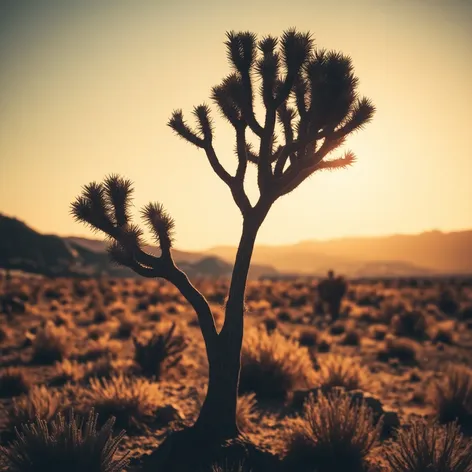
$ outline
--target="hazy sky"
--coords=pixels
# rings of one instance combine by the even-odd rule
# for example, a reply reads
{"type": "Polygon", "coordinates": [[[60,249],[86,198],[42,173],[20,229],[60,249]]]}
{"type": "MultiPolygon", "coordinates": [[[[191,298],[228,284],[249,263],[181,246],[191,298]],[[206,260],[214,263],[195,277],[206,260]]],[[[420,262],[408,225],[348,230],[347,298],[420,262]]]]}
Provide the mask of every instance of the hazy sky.
{"type": "MultiPolygon", "coordinates": [[[[359,160],[351,170],[317,174],[292,193],[276,203],[259,233],[258,243],[277,244],[344,236],[418,232],[431,229],[452,230],[472,227],[472,158],[470,146],[472,97],[472,1],[464,0],[278,1],[201,1],[1,0],[0,5],[0,211],[24,220],[40,232],[89,236],[93,234],[71,218],[68,207],[83,185],[114,171],[134,180],[136,210],[149,201],[161,201],[177,221],[177,248],[198,249],[221,244],[237,244],[240,232],[240,215],[227,188],[212,171],[203,152],[176,137],[166,123],[173,109],[182,108],[190,120],[192,107],[208,100],[210,88],[229,72],[224,44],[227,30],[250,30],[262,35],[279,35],[289,27],[312,31],[318,47],[339,50],[352,57],[362,94],[371,98],[378,109],[372,123],[349,140],[347,147],[355,152],[359,160]]],[[[219,118],[215,109],[217,153],[231,172],[235,167],[233,129],[219,118]]]]}

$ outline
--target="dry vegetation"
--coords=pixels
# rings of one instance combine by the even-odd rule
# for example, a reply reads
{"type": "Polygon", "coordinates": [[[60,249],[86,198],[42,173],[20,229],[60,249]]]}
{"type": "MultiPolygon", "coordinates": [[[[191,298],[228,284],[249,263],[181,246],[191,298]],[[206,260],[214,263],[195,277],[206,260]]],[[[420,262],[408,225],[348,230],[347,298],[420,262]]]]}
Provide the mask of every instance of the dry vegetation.
{"type": "MultiPolygon", "coordinates": [[[[471,471],[472,397],[472,333],[469,312],[472,301],[472,283],[464,281],[418,281],[351,282],[336,322],[315,303],[315,281],[261,281],[248,283],[240,394],[237,411],[238,425],[253,443],[274,453],[283,471],[381,471],[422,472],[471,471]]],[[[2,290],[24,301],[25,311],[11,316],[0,314],[0,402],[1,460],[5,470],[25,472],[40,470],[73,470],[73,460],[84,470],[97,471],[140,470],[140,458],[155,449],[169,431],[194,422],[205,394],[207,370],[203,341],[193,312],[173,286],[164,282],[130,279],[77,280],[67,279],[48,280],[17,274],[2,290]],[[129,453],[130,464],[121,458],[129,453]],[[31,467],[32,462],[45,469],[31,467]]],[[[221,326],[226,281],[201,281],[196,282],[217,314],[221,326]]],[[[259,471],[258,465],[240,457],[217,458],[211,471],[259,471]]]]}

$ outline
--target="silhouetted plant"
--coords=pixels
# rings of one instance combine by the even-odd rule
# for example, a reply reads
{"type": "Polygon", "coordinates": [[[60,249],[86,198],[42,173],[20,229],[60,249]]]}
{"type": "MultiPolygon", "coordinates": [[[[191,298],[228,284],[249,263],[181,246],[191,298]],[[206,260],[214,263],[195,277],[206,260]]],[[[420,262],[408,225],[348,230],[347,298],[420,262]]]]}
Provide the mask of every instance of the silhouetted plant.
{"type": "Polygon", "coordinates": [[[114,438],[112,434],[114,419],[109,419],[101,429],[97,430],[97,417],[92,410],[89,414],[84,426],[83,420],[71,412],[67,421],[61,414],[50,423],[37,417],[34,423],[23,425],[17,433],[17,439],[7,447],[0,447],[0,454],[6,458],[8,465],[8,470],[12,472],[37,472],[41,471],[56,472],[70,471],[75,472],[121,472],[128,462],[127,455],[118,459],[114,459],[119,443],[123,440],[124,430],[114,438]]]}
{"type": "Polygon", "coordinates": [[[455,315],[459,311],[460,305],[456,300],[453,293],[449,290],[443,290],[441,293],[437,304],[439,309],[443,312],[448,315],[455,315]]]}
{"type": "Polygon", "coordinates": [[[472,432],[472,370],[464,366],[451,365],[447,369],[444,377],[442,381],[436,382],[432,391],[432,400],[438,419],[442,423],[446,423],[456,421],[468,432],[472,432]]]}
{"type": "Polygon", "coordinates": [[[83,389],[80,395],[78,395],[76,408],[80,411],[88,411],[92,408],[100,415],[100,419],[104,421],[112,416],[116,418],[116,426],[121,429],[125,429],[130,433],[142,432],[146,431],[148,426],[155,418],[156,409],[161,406],[163,399],[162,393],[157,385],[144,378],[133,378],[120,375],[109,378],[92,378],[88,387],[83,389]]]}
{"type": "Polygon", "coordinates": [[[441,426],[435,423],[431,424],[421,421],[416,421],[407,429],[399,431],[395,442],[388,444],[385,448],[385,457],[393,472],[472,472],[472,442],[465,441],[457,424],[451,423],[445,426],[441,426]]]}
{"type": "Polygon", "coordinates": [[[257,419],[258,415],[256,411],[257,406],[257,402],[255,394],[246,394],[238,397],[237,406],[237,422],[238,426],[242,432],[249,432],[253,429],[257,419]]]}
{"type": "Polygon", "coordinates": [[[391,359],[396,359],[400,362],[407,365],[413,365],[417,363],[417,358],[420,347],[416,342],[410,339],[406,338],[386,337],[385,342],[385,347],[378,352],[378,359],[382,361],[388,361],[391,359]]]}
{"type": "Polygon", "coordinates": [[[284,400],[290,392],[298,388],[307,387],[313,378],[313,368],[311,359],[306,348],[300,346],[296,340],[286,338],[276,330],[270,334],[262,329],[251,329],[246,334],[241,355],[240,393],[254,392],[259,400],[275,399],[284,400]]]}
{"type": "Polygon", "coordinates": [[[333,271],[329,271],[327,278],[320,281],[317,286],[318,295],[321,301],[327,305],[330,314],[335,321],[339,316],[341,304],[343,298],[347,291],[347,283],[342,276],[335,277],[333,271]]]}
{"type": "Polygon", "coordinates": [[[306,401],[302,417],[292,423],[287,436],[287,455],[286,459],[288,470],[328,472],[362,472],[367,470],[367,458],[377,444],[382,426],[382,421],[379,421],[375,427],[372,412],[363,402],[359,403],[354,402],[346,395],[339,391],[334,391],[326,395],[320,393],[315,400],[313,395],[306,401]]]}
{"type": "Polygon", "coordinates": [[[139,367],[142,374],[148,377],[153,377],[159,381],[164,369],[169,369],[177,365],[182,358],[182,351],[186,348],[187,344],[183,336],[179,335],[174,335],[176,324],[174,322],[166,333],[157,333],[150,339],[146,341],[140,341],[134,338],[135,352],[134,360],[139,367]]]}
{"type": "Polygon", "coordinates": [[[28,392],[32,384],[31,380],[23,368],[15,367],[9,367],[0,371],[0,398],[8,398],[24,394],[28,392]]]}
{"type": "Polygon", "coordinates": [[[213,87],[211,98],[223,116],[234,128],[238,163],[235,175],[231,175],[220,162],[213,145],[214,129],[209,107],[205,104],[195,107],[193,113],[197,121],[197,130],[193,130],[185,121],[181,110],[174,111],[168,124],[180,137],[204,151],[212,168],[228,187],[243,217],[243,230],[236,257],[226,305],[225,319],[222,329],[218,332],[207,301],[176,265],[172,257],[174,223],[161,204],[151,203],[144,208],[143,215],[162,250],[158,257],[144,252],[141,230],[130,222],[130,200],[133,190],[130,181],[117,176],[108,176],[103,183],[90,183],[72,205],[72,212],[75,218],[104,233],[112,241],[109,250],[114,261],[131,269],[142,276],[163,278],[175,285],[197,313],[209,361],[209,385],[206,398],[193,431],[203,431],[209,441],[238,437],[236,410],[241,349],[244,329],[244,297],[249,267],[258,230],[276,200],[294,190],[316,171],[347,168],[355,162],[352,151],[339,158],[327,160],[327,156],[343,144],[348,135],[362,128],[373,117],[374,107],[368,99],[357,97],[358,78],[354,75],[351,59],[344,55],[315,48],[310,33],[302,34],[293,29],[287,31],[279,38],[268,36],[260,40],[251,32],[228,33],[226,44],[232,71],[218,86],[213,87]],[[251,203],[244,188],[247,166],[255,165],[260,196],[256,204],[251,203]],[[255,114],[255,80],[260,80],[259,94],[265,109],[265,116],[261,122],[255,114]],[[249,130],[260,140],[258,148],[250,144],[246,138],[249,130]],[[283,137],[283,144],[276,145],[277,121],[283,137]]]}

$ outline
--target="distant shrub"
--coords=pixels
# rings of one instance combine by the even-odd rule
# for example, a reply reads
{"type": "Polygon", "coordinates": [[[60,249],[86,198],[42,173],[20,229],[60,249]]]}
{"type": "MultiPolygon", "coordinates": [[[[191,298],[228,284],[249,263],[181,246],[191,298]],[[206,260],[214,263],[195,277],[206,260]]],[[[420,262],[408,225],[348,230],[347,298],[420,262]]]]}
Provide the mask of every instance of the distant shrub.
{"type": "Polygon", "coordinates": [[[56,371],[54,379],[54,383],[59,384],[63,384],[69,382],[75,383],[83,379],[87,371],[88,364],[83,364],[76,361],[71,361],[68,359],[66,359],[61,362],[56,363],[55,368],[56,371]]]}
{"type": "Polygon", "coordinates": [[[441,426],[437,424],[430,424],[420,421],[415,421],[408,430],[399,430],[396,442],[391,443],[385,447],[385,457],[393,472],[472,472],[472,442],[465,442],[457,424],[451,423],[445,426],[441,426]]]}
{"type": "Polygon", "coordinates": [[[31,361],[35,364],[41,364],[48,365],[64,359],[69,355],[70,349],[70,344],[68,338],[68,334],[64,327],[56,327],[52,322],[48,321],[45,325],[38,330],[32,342],[33,353],[31,361]]]}
{"type": "Polygon", "coordinates": [[[412,365],[416,364],[419,347],[417,343],[409,339],[403,338],[387,337],[385,343],[385,348],[379,351],[378,358],[381,361],[388,361],[391,359],[396,359],[403,364],[412,365]]]}
{"type": "Polygon", "coordinates": [[[427,338],[427,333],[428,323],[426,315],[422,312],[417,310],[412,311],[406,311],[396,315],[392,319],[391,323],[394,333],[399,336],[409,337],[415,339],[422,340],[427,338]]]}
{"type": "Polygon", "coordinates": [[[337,319],[339,316],[342,300],[346,293],[347,289],[347,281],[341,276],[335,277],[333,271],[328,271],[328,277],[320,281],[317,286],[317,291],[319,300],[327,305],[333,320],[337,319]]]}
{"type": "Polygon", "coordinates": [[[345,325],[343,321],[335,321],[330,327],[330,333],[333,335],[340,335],[344,333],[346,329],[345,325]]]}
{"type": "Polygon", "coordinates": [[[445,378],[441,381],[436,383],[432,392],[432,402],[436,412],[439,422],[444,423],[452,422],[457,420],[466,432],[472,432],[472,370],[464,366],[450,365],[446,371],[445,378]]]}
{"type": "Polygon", "coordinates": [[[162,394],[157,385],[144,378],[133,378],[120,375],[105,379],[91,378],[89,387],[83,389],[77,400],[77,409],[82,412],[88,411],[93,407],[103,421],[113,416],[116,418],[116,426],[121,429],[125,429],[130,433],[147,431],[147,427],[154,419],[155,412],[162,402],[162,394]]]}
{"type": "Polygon", "coordinates": [[[144,376],[154,378],[159,381],[165,369],[169,369],[177,365],[182,358],[182,351],[186,348],[187,344],[183,336],[174,334],[176,326],[173,322],[171,326],[166,333],[157,333],[150,339],[146,341],[141,341],[134,339],[135,352],[134,359],[141,372],[144,376]]]}
{"type": "Polygon", "coordinates": [[[119,339],[126,339],[130,338],[133,333],[135,329],[137,324],[135,319],[128,315],[127,315],[120,317],[120,322],[116,335],[119,339]]]}
{"type": "Polygon", "coordinates": [[[317,375],[318,384],[325,389],[331,389],[335,387],[341,387],[347,390],[356,390],[368,384],[369,379],[366,371],[353,359],[339,355],[330,354],[319,361],[320,369],[317,375]]]}
{"type": "Polygon", "coordinates": [[[298,341],[301,346],[310,347],[315,347],[319,341],[319,332],[314,328],[308,327],[301,329],[298,339],[298,341]]]}
{"type": "Polygon", "coordinates": [[[375,427],[372,412],[364,403],[355,403],[346,395],[339,391],[334,391],[326,395],[318,395],[316,401],[312,396],[305,402],[303,417],[293,422],[287,435],[287,452],[286,456],[287,470],[329,472],[362,472],[367,470],[367,460],[378,441],[382,425],[380,420],[375,427]]]}
{"type": "Polygon", "coordinates": [[[443,290],[441,293],[437,304],[439,309],[444,313],[451,316],[456,314],[459,311],[460,305],[455,299],[454,294],[449,290],[443,290]]]}
{"type": "Polygon", "coordinates": [[[282,334],[276,331],[270,334],[262,329],[251,329],[245,335],[241,357],[240,393],[254,392],[259,400],[264,399],[285,399],[289,392],[295,389],[308,384],[313,372],[312,363],[307,349],[299,345],[297,341],[285,338],[282,334]]]}
{"type": "Polygon", "coordinates": [[[32,383],[31,380],[23,368],[15,367],[9,367],[0,371],[0,398],[8,398],[28,393],[32,383]]]}
{"type": "Polygon", "coordinates": [[[61,414],[49,424],[44,420],[36,418],[34,423],[27,425],[23,425],[17,433],[17,438],[8,448],[0,446],[0,456],[4,456],[7,462],[9,472],[37,472],[41,471],[56,472],[72,471],[107,472],[121,472],[128,462],[126,455],[119,459],[114,459],[118,446],[124,435],[124,431],[113,438],[112,431],[114,420],[110,419],[100,430],[96,430],[97,416],[91,411],[85,424],[82,420],[71,413],[67,421],[61,414]]]}
{"type": "Polygon", "coordinates": [[[348,329],[345,333],[341,339],[340,343],[343,345],[354,346],[359,346],[361,342],[361,336],[358,330],[352,329],[348,329]]]}

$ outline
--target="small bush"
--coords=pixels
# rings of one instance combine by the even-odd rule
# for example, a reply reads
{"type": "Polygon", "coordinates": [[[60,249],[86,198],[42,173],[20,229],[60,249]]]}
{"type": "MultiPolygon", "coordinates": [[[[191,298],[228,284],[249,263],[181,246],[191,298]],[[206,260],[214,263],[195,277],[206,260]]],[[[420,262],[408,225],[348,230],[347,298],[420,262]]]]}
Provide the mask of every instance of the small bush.
{"type": "Polygon", "coordinates": [[[314,328],[304,328],[300,333],[298,339],[298,341],[301,346],[310,347],[315,347],[317,344],[319,340],[319,332],[314,328]]]}
{"type": "Polygon", "coordinates": [[[8,367],[0,372],[0,398],[8,398],[28,393],[31,386],[31,381],[25,370],[17,367],[8,367]]]}
{"type": "Polygon", "coordinates": [[[341,387],[348,391],[352,390],[356,390],[368,384],[368,378],[367,373],[359,364],[359,363],[350,358],[338,355],[329,355],[320,361],[320,369],[318,373],[318,381],[321,387],[328,390],[337,387],[341,387]]]}
{"type": "Polygon", "coordinates": [[[409,337],[415,339],[422,340],[427,338],[427,333],[428,323],[426,315],[420,311],[406,311],[393,316],[391,323],[394,333],[399,336],[409,337]]]}
{"type": "Polygon", "coordinates": [[[35,364],[39,364],[48,365],[64,359],[69,355],[69,342],[66,330],[62,327],[56,327],[52,322],[48,321],[43,327],[38,330],[32,343],[33,353],[31,361],[35,364]]]}
{"type": "Polygon", "coordinates": [[[361,343],[361,336],[360,334],[357,330],[351,329],[347,331],[346,331],[344,335],[342,337],[340,341],[340,344],[350,346],[359,346],[361,343]]]}
{"type": "Polygon", "coordinates": [[[154,419],[155,411],[162,403],[162,394],[157,385],[144,378],[131,378],[123,375],[113,376],[109,379],[91,378],[89,388],[83,389],[82,394],[78,396],[78,402],[77,409],[82,412],[94,408],[100,417],[104,421],[112,416],[116,417],[116,426],[120,429],[125,429],[130,433],[147,431],[147,427],[154,419]]]}
{"type": "Polygon", "coordinates": [[[135,351],[134,359],[141,372],[144,376],[154,378],[159,381],[164,369],[169,369],[177,365],[182,358],[181,352],[188,346],[183,336],[178,336],[174,335],[176,325],[173,322],[170,328],[166,333],[158,333],[145,342],[134,339],[135,351]]]}
{"type": "Polygon", "coordinates": [[[67,421],[61,414],[50,424],[38,417],[32,425],[22,425],[21,430],[17,432],[17,438],[8,448],[0,447],[0,456],[4,456],[11,472],[36,472],[40,471],[57,472],[62,472],[66,471],[77,472],[87,471],[92,472],[121,472],[128,462],[126,456],[116,460],[114,458],[118,446],[124,435],[124,430],[113,439],[112,432],[114,420],[110,419],[100,430],[96,430],[97,417],[92,410],[84,426],[82,421],[72,413],[67,421]]]}
{"type": "Polygon", "coordinates": [[[412,365],[417,364],[417,356],[419,347],[416,342],[405,338],[400,338],[388,337],[385,342],[385,348],[378,353],[378,359],[382,361],[387,361],[391,359],[396,359],[403,364],[412,365]]]}
{"type": "Polygon", "coordinates": [[[262,329],[252,329],[246,333],[242,349],[241,360],[240,393],[254,392],[259,400],[264,399],[285,399],[289,392],[301,387],[307,386],[313,374],[312,363],[307,349],[300,346],[296,340],[286,338],[276,330],[271,334],[262,329]]]}
{"type": "Polygon", "coordinates": [[[457,424],[451,423],[446,426],[441,426],[437,424],[429,424],[419,421],[412,424],[410,430],[400,430],[397,437],[397,441],[385,447],[385,457],[394,472],[472,472],[472,442],[465,442],[457,424]]]}
{"type": "Polygon", "coordinates": [[[371,410],[363,403],[355,403],[346,395],[337,390],[326,395],[318,395],[317,399],[310,397],[305,404],[303,417],[294,421],[289,429],[286,462],[290,470],[328,472],[360,472],[367,469],[367,459],[378,441],[382,425],[382,420],[375,427],[371,410]]]}
{"type": "Polygon", "coordinates": [[[433,392],[432,400],[437,416],[438,420],[442,423],[452,422],[457,420],[462,427],[468,432],[472,432],[472,370],[466,367],[452,365],[447,369],[447,373],[442,381],[436,383],[433,392]]]}

